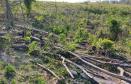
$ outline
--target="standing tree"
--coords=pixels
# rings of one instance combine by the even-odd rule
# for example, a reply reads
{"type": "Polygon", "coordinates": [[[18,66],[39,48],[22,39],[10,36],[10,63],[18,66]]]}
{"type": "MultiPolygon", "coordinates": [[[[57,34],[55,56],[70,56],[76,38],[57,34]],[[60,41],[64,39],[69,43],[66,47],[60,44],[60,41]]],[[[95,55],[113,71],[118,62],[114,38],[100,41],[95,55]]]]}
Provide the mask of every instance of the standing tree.
{"type": "MultiPolygon", "coordinates": [[[[4,7],[5,13],[5,21],[6,29],[8,30],[12,28],[13,28],[14,24],[13,15],[11,8],[10,0],[3,0],[1,1],[0,1],[4,7]]],[[[30,14],[32,2],[36,0],[25,0],[23,1],[24,3],[26,8],[27,16],[31,15],[30,14]]]]}
{"type": "Polygon", "coordinates": [[[24,3],[26,8],[27,16],[30,16],[31,8],[32,10],[32,2],[36,1],[34,0],[24,0],[24,3]]]}
{"type": "Polygon", "coordinates": [[[5,4],[5,21],[6,27],[7,29],[11,29],[14,25],[13,18],[13,16],[10,5],[9,0],[3,0],[5,4]]]}

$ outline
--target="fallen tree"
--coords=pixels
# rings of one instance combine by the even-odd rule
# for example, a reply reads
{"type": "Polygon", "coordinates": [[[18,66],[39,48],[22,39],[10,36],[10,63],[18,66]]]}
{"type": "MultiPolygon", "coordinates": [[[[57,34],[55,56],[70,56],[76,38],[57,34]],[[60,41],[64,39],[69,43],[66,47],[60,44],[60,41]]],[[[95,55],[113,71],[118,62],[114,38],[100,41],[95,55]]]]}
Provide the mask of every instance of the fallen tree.
{"type": "MultiPolygon", "coordinates": [[[[70,51],[67,51],[61,48],[60,49],[60,50],[65,51],[77,58],[81,61],[88,66],[92,67],[93,68],[95,69],[93,70],[97,70],[104,73],[116,78],[126,81],[130,83],[131,81],[131,79],[127,77],[121,76],[117,74],[112,73],[95,65],[94,64],[89,62],[89,60],[90,60],[104,64],[105,64],[107,63],[103,63],[97,60],[87,58],[88,60],[83,59],[82,56],[80,56],[77,54],[70,51]]],[[[59,57],[62,57],[63,60],[68,62],[74,65],[80,69],[89,77],[93,79],[94,77],[91,72],[86,69],[88,68],[84,68],[84,67],[79,65],[74,62],[73,62],[70,60],[66,59],[62,56],[59,57]]],[[[36,64],[39,66],[49,72],[57,78],[59,79],[59,77],[52,71],[48,69],[45,69],[47,68],[43,66],[40,64],[36,64]]],[[[70,72],[67,66],[64,64],[64,65],[69,73],[72,77],[73,79],[73,76],[70,72]]],[[[121,64],[122,65],[118,64],[120,65],[116,64],[114,65],[119,66],[124,66],[121,64]]],[[[58,49],[58,47],[54,47],[57,49],[58,49]]],[[[127,66],[130,67],[130,65],[127,66]]],[[[39,30],[38,32],[40,32],[39,30]]],[[[113,66],[113,63],[112,64],[113,66]]]]}
{"type": "Polygon", "coordinates": [[[72,61],[67,59],[60,55],[59,56],[62,60],[66,60],[65,61],[70,63],[77,67],[78,68],[84,72],[82,73],[84,73],[89,77],[94,80],[93,78],[94,76],[87,72],[84,68],[85,67],[83,67],[79,65],[74,62],[72,62],[72,61]]]}
{"type": "Polygon", "coordinates": [[[71,54],[72,54],[72,55],[77,57],[83,62],[89,66],[90,66],[100,71],[109,75],[120,79],[128,82],[131,83],[131,79],[126,77],[115,74],[108,71],[97,66],[89,62],[88,62],[80,57],[80,56],[70,51],[67,52],[71,54]]]}
{"type": "Polygon", "coordinates": [[[131,68],[131,65],[126,63],[121,64],[123,63],[117,63],[105,62],[98,60],[88,57],[83,57],[83,59],[89,61],[89,60],[100,64],[104,64],[116,66],[123,67],[127,68],[125,67],[130,68],[131,68]]]}

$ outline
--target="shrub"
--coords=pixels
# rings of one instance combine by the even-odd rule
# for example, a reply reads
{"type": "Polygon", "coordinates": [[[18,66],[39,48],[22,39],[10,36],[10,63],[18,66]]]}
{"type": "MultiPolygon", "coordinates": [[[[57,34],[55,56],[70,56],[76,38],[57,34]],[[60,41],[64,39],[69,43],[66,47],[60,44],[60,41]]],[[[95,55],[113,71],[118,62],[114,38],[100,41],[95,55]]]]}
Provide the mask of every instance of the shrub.
{"type": "Polygon", "coordinates": [[[88,37],[88,33],[85,29],[81,28],[80,29],[79,28],[75,34],[75,39],[74,37],[75,41],[75,42],[79,43],[87,40],[88,37]]]}
{"type": "Polygon", "coordinates": [[[63,27],[59,26],[54,26],[53,28],[53,32],[57,34],[60,34],[65,32],[65,29],[63,27]]]}
{"type": "Polygon", "coordinates": [[[5,76],[8,80],[12,80],[15,76],[16,75],[15,68],[11,65],[7,65],[5,68],[5,76]]]}
{"type": "Polygon", "coordinates": [[[131,51],[131,40],[126,40],[126,44],[131,51]]]}
{"type": "Polygon", "coordinates": [[[90,43],[93,44],[91,45],[96,47],[99,48],[108,49],[112,49],[113,48],[113,44],[114,44],[111,40],[107,39],[97,38],[95,36],[91,35],[89,41],[90,39],[90,43]]]}
{"type": "Polygon", "coordinates": [[[0,79],[0,84],[8,84],[6,80],[4,79],[0,79]]]}
{"type": "Polygon", "coordinates": [[[98,41],[98,38],[94,35],[89,33],[89,37],[88,40],[89,42],[92,46],[96,46],[98,41]]]}
{"type": "Polygon", "coordinates": [[[4,61],[0,61],[0,71],[4,69],[4,63],[5,65],[4,61]]]}
{"type": "Polygon", "coordinates": [[[59,37],[60,42],[65,43],[66,41],[66,35],[62,33],[61,35],[60,33],[60,39],[59,37]]]}
{"type": "Polygon", "coordinates": [[[23,38],[25,41],[30,41],[32,39],[28,36],[27,36],[23,38]]]}
{"type": "Polygon", "coordinates": [[[118,34],[121,32],[120,25],[118,22],[119,21],[113,20],[110,21],[110,26],[109,30],[111,34],[111,39],[114,41],[118,40],[118,34]]]}
{"type": "Polygon", "coordinates": [[[74,51],[76,49],[77,45],[76,43],[70,42],[71,43],[67,43],[67,49],[71,51],[74,51]]]}
{"type": "Polygon", "coordinates": [[[28,45],[29,49],[28,53],[32,55],[36,54],[37,56],[39,53],[39,47],[37,46],[39,46],[37,42],[35,41],[33,41],[30,45],[29,43],[29,47],[28,45]]]}
{"type": "Polygon", "coordinates": [[[36,16],[35,15],[35,19],[39,21],[40,21],[44,20],[44,16],[40,15],[36,16]]]}
{"type": "Polygon", "coordinates": [[[9,40],[3,37],[0,37],[0,51],[4,50],[8,47],[9,41],[9,40]]]}
{"type": "Polygon", "coordinates": [[[29,17],[32,7],[32,2],[36,1],[34,0],[24,0],[24,4],[26,8],[27,17],[28,15],[29,17]]]}
{"type": "Polygon", "coordinates": [[[126,49],[122,47],[123,50],[127,52],[127,56],[130,56],[131,54],[131,40],[129,41],[127,41],[126,49]]]}
{"type": "Polygon", "coordinates": [[[113,48],[113,44],[114,44],[111,40],[105,39],[104,39],[100,41],[100,46],[104,49],[112,49],[113,48]]]}
{"type": "Polygon", "coordinates": [[[11,83],[12,84],[16,84],[16,80],[12,80],[11,83]]]}
{"type": "Polygon", "coordinates": [[[46,81],[41,77],[37,77],[33,78],[30,82],[32,83],[30,84],[46,84],[46,81]]]}
{"type": "Polygon", "coordinates": [[[47,84],[44,82],[46,81],[41,78],[37,78],[39,79],[35,80],[35,84],[47,84]]]}

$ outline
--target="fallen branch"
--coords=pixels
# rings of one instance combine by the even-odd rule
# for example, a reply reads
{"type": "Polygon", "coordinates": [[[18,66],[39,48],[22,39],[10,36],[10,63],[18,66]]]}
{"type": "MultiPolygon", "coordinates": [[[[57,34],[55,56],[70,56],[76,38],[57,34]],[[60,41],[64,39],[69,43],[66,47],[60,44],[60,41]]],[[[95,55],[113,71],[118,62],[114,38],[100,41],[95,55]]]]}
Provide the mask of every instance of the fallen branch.
{"type": "MultiPolygon", "coordinates": [[[[113,77],[120,78],[118,79],[124,80],[130,83],[131,81],[131,79],[123,76],[120,76],[114,73],[108,71],[97,66],[89,62],[88,62],[80,57],[80,56],[70,51],[67,51],[68,53],[78,58],[83,62],[89,66],[90,66],[100,71],[113,77]]],[[[62,50],[65,50],[59,47],[55,46],[55,48],[62,50]]]]}
{"type": "Polygon", "coordinates": [[[16,50],[19,50],[24,51],[28,50],[28,46],[23,44],[17,45],[18,44],[13,44],[12,47],[13,48],[16,50]]]}
{"type": "Polygon", "coordinates": [[[64,61],[65,61],[64,57],[62,63],[64,67],[65,67],[67,71],[73,79],[75,78],[72,73],[71,73],[69,69],[65,63],[64,61]]]}
{"type": "Polygon", "coordinates": [[[105,62],[91,58],[87,57],[82,59],[86,60],[89,61],[89,60],[94,62],[102,64],[106,64],[116,66],[123,67],[126,68],[124,67],[131,68],[131,65],[129,64],[124,63],[122,64],[117,63],[105,62]]]}
{"type": "Polygon", "coordinates": [[[58,79],[60,80],[59,76],[57,75],[51,70],[42,65],[38,63],[35,64],[37,65],[45,70],[54,76],[58,79]]]}
{"type": "Polygon", "coordinates": [[[82,73],[85,73],[88,77],[93,78],[93,76],[86,71],[83,67],[75,63],[70,60],[67,59],[60,55],[59,55],[61,59],[66,61],[67,62],[71,63],[72,64],[78,68],[84,72],[82,73]]]}
{"type": "MultiPolygon", "coordinates": [[[[87,75],[90,79],[91,81],[92,79],[95,83],[96,84],[101,81],[100,79],[102,79],[104,81],[108,82],[109,81],[105,79],[105,78],[95,74],[95,73],[92,72],[86,69],[82,66],[77,64],[76,63],[71,61],[72,60],[69,60],[60,55],[58,55],[62,58],[60,59],[64,59],[67,63],[68,62],[72,64],[78,68],[83,71],[83,73],[87,75]],[[93,75],[92,76],[92,74],[93,74],[93,75]],[[97,77],[98,77],[98,78],[97,79],[97,77]]],[[[87,79],[88,79],[88,78],[87,77],[87,79]]]]}
{"type": "MultiPolygon", "coordinates": [[[[31,27],[31,29],[30,27],[29,29],[27,25],[23,26],[24,25],[18,25],[17,23],[16,27],[19,28],[21,28],[29,30],[33,30],[34,31],[39,32],[45,35],[49,34],[49,32],[36,28],[31,27]],[[25,28],[25,26],[26,26],[26,27],[25,28]]],[[[52,35],[58,38],[59,36],[55,34],[52,35]]]]}
{"type": "Polygon", "coordinates": [[[130,77],[131,79],[131,73],[126,71],[124,73],[130,77]]]}
{"type": "Polygon", "coordinates": [[[7,34],[7,32],[0,32],[0,36],[3,36],[7,34]]]}
{"type": "Polygon", "coordinates": [[[124,72],[124,69],[120,67],[117,67],[117,68],[120,72],[120,76],[123,76],[124,72]]]}
{"type": "Polygon", "coordinates": [[[114,77],[118,78],[122,80],[124,80],[128,82],[131,82],[131,79],[123,76],[120,76],[116,74],[110,72],[95,65],[91,63],[86,61],[83,59],[78,55],[70,51],[67,52],[71,54],[74,56],[78,57],[81,61],[90,66],[104,73],[114,77]]]}
{"type": "MultiPolygon", "coordinates": [[[[124,61],[116,59],[114,59],[107,57],[95,55],[97,56],[94,55],[92,56],[93,55],[82,54],[77,52],[75,53],[81,56],[81,58],[90,58],[103,61],[109,62],[113,62],[123,64],[123,63],[128,64],[131,64],[131,62],[129,61],[124,61]]],[[[130,65],[130,66],[131,66],[131,65],[130,65]]]]}
{"type": "MultiPolygon", "coordinates": [[[[97,57],[97,56],[84,56],[79,54],[78,55],[80,55],[81,56],[81,58],[90,58],[91,59],[99,60],[99,61],[106,61],[106,62],[109,62],[113,60],[114,61],[113,59],[110,59],[110,58],[105,58],[105,57],[97,57]]],[[[78,57],[75,57],[71,59],[74,60],[78,59],[78,57]]],[[[76,53],[77,54],[77,53],[76,53]]]]}

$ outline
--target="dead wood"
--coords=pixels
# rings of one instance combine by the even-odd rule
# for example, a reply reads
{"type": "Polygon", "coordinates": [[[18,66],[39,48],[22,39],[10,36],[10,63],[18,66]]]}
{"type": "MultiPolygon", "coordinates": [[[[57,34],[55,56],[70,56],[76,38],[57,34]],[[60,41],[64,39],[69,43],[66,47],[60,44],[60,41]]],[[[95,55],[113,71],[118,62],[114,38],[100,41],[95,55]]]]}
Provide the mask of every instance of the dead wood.
{"type": "Polygon", "coordinates": [[[0,32],[0,36],[5,36],[6,34],[6,32],[0,32]]]}
{"type": "Polygon", "coordinates": [[[85,59],[83,60],[92,61],[100,64],[104,64],[116,66],[128,68],[131,68],[131,65],[126,63],[122,63],[121,65],[121,63],[117,63],[105,62],[91,58],[87,57],[82,59],[85,59]]]}
{"type": "Polygon", "coordinates": [[[71,54],[74,56],[78,57],[81,61],[90,66],[100,71],[113,77],[120,78],[118,79],[124,80],[131,83],[131,79],[123,76],[120,76],[116,74],[110,72],[95,65],[91,63],[86,61],[83,59],[78,55],[70,51],[67,52],[71,54]]]}
{"type": "Polygon", "coordinates": [[[124,74],[129,77],[131,78],[131,73],[126,71],[124,71],[124,74]]]}
{"type": "Polygon", "coordinates": [[[40,39],[37,37],[33,36],[30,38],[34,41],[38,41],[39,43],[40,39]]]}
{"type": "MultiPolygon", "coordinates": [[[[83,66],[76,64],[77,63],[70,61],[72,60],[67,59],[60,55],[58,55],[62,58],[60,59],[64,59],[67,63],[68,62],[72,64],[78,68],[83,71],[83,73],[87,75],[88,76],[87,79],[90,78],[90,80],[96,81],[94,82],[96,83],[101,80],[98,80],[100,78],[101,79],[101,77],[98,75],[92,72],[87,69],[86,70],[83,66]],[[93,74],[93,75],[92,76],[92,74],[93,74]]],[[[106,80],[102,77],[103,80],[106,81],[108,80],[106,80]]]]}
{"type": "Polygon", "coordinates": [[[117,67],[117,68],[120,72],[120,76],[123,76],[124,74],[124,69],[120,67],[117,67]]]}
{"type": "MultiPolygon", "coordinates": [[[[20,28],[24,29],[31,30],[41,33],[42,35],[46,35],[50,33],[49,32],[36,28],[30,27],[32,28],[24,27],[28,25],[20,25],[16,24],[16,28],[20,28]]],[[[55,36],[56,38],[60,37],[58,35],[54,34],[52,35],[55,36]]]]}
{"type": "Polygon", "coordinates": [[[13,44],[12,47],[14,50],[25,51],[29,50],[28,49],[28,46],[27,45],[23,45],[19,44],[21,45],[15,44],[13,44]]]}
{"type": "Polygon", "coordinates": [[[45,70],[54,76],[58,79],[60,79],[58,75],[57,75],[51,70],[46,67],[45,66],[38,63],[35,65],[37,65],[45,70]]]}
{"type": "Polygon", "coordinates": [[[67,71],[73,79],[75,78],[67,66],[64,61],[65,61],[64,57],[62,63],[64,67],[65,67],[67,71]]]}
{"type": "Polygon", "coordinates": [[[83,67],[79,65],[74,62],[72,62],[72,61],[67,59],[60,55],[58,55],[62,58],[61,59],[66,61],[67,62],[71,63],[72,64],[83,71],[85,74],[91,78],[93,78],[92,75],[87,72],[83,67]]]}

